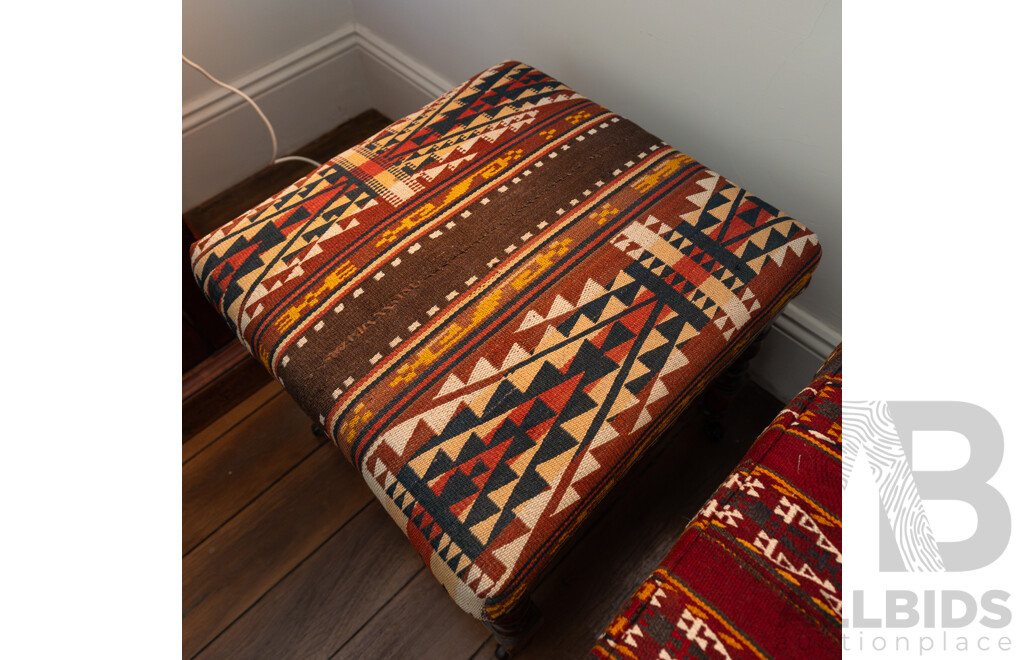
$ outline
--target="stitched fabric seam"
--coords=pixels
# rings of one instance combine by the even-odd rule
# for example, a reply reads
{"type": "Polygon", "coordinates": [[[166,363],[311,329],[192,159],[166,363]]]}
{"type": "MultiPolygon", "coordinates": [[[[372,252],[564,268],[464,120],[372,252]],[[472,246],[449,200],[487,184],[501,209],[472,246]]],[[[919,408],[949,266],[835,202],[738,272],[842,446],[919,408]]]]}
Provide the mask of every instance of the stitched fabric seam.
{"type": "MultiPolygon", "coordinates": [[[[515,211],[493,227],[446,261],[427,273],[420,280],[420,286],[424,286],[434,275],[455,265],[462,255],[521,215],[523,211],[534,203],[551,189],[592,161],[598,158],[604,153],[634,137],[633,135],[628,135],[591,154],[586,160],[578,163],[571,169],[555,180],[548,183],[545,188],[539,191],[515,211]]],[[[315,378],[327,365],[327,361],[311,373],[307,380],[315,378]]]]}

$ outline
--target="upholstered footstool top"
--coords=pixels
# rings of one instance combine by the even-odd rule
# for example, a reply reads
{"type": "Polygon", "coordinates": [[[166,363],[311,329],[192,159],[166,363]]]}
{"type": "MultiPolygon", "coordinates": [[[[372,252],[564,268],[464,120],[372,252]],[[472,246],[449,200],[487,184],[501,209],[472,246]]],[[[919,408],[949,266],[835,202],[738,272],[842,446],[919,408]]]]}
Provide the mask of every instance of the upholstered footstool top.
{"type": "Polygon", "coordinates": [[[631,123],[528,65],[508,61],[484,72],[357,146],[192,246],[192,264],[201,287],[244,343],[361,471],[370,487],[459,605],[478,618],[495,620],[520,602],[566,536],[679,410],[805,285],[819,257],[816,236],[799,223],[631,123]]]}
{"type": "Polygon", "coordinates": [[[594,648],[594,655],[601,659],[664,660],[687,657],[749,659],[784,658],[839,658],[841,654],[842,570],[841,480],[842,476],[842,375],[840,346],[820,369],[815,379],[778,416],[760,436],[737,467],[700,510],[663,561],[616,616],[594,648]]]}

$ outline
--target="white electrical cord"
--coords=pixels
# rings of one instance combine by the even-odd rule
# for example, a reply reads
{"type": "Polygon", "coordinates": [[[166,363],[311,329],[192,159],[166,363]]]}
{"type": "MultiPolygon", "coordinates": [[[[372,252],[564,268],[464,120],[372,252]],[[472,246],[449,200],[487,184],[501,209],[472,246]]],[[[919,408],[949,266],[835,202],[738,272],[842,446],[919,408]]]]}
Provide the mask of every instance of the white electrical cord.
{"type": "Polygon", "coordinates": [[[216,78],[203,68],[182,54],[182,60],[187,64],[201,73],[212,82],[239,95],[253,107],[265,124],[271,136],[273,153],[270,163],[275,164],[288,161],[301,161],[320,167],[322,164],[311,159],[299,156],[287,156],[278,158],[278,144],[275,132],[269,120],[252,98],[237,88],[221,81],[216,78]]]}

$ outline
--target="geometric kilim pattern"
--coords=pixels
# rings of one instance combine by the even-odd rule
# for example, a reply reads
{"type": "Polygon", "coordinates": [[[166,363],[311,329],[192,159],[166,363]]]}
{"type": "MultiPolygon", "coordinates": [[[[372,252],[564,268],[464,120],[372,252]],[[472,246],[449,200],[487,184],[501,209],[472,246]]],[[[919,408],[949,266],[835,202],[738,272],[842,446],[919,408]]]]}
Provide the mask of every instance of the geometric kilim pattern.
{"type": "Polygon", "coordinates": [[[819,658],[840,656],[842,564],[841,543],[842,383],[840,346],[823,366],[814,381],[787,406],[751,447],[744,459],[698,513],[660,566],[641,586],[601,636],[593,652],[599,658],[631,659],[718,658],[819,658]]]}
{"type": "Polygon", "coordinates": [[[565,538],[685,404],[805,285],[819,258],[818,238],[804,226],[631,123],[530,66],[508,61],[483,72],[422,109],[404,118],[193,245],[191,259],[199,285],[245,344],[360,470],[372,489],[459,605],[480,619],[491,620],[518,602],[565,538]]]}

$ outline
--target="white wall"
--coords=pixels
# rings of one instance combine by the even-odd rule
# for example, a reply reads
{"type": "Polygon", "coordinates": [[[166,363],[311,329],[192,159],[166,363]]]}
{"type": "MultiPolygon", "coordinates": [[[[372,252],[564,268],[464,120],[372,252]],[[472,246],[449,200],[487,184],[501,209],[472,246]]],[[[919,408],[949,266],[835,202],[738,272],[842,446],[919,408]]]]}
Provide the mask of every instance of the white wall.
{"type": "MultiPolygon", "coordinates": [[[[185,55],[224,81],[237,80],[333,32],[352,20],[353,9],[351,0],[222,0],[182,0],[182,48],[185,55]]],[[[187,105],[213,89],[202,75],[183,65],[182,93],[183,105],[187,105]]]]}
{"type": "MultiPolygon", "coordinates": [[[[183,0],[183,53],[217,78],[241,88],[254,97],[277,130],[280,156],[294,150],[369,107],[365,93],[360,58],[354,47],[351,0],[183,0]]],[[[183,62],[182,67],[183,138],[183,178],[182,205],[185,211],[266,166],[272,152],[269,135],[256,114],[238,97],[216,86],[183,62]]]]}
{"type": "MultiPolygon", "coordinates": [[[[353,0],[357,29],[371,31],[425,67],[456,84],[501,59],[526,61],[630,119],[810,226],[820,237],[824,255],[811,285],[795,303],[797,323],[786,321],[798,340],[810,335],[816,357],[801,356],[792,383],[806,383],[824,349],[841,335],[841,6],[840,0],[724,0],[717,2],[686,0],[522,0],[516,2],[493,0],[353,0]]],[[[773,336],[756,366],[778,368],[790,360],[792,337],[773,336]]],[[[771,387],[778,396],[787,396],[796,385],[771,387]]]]}

